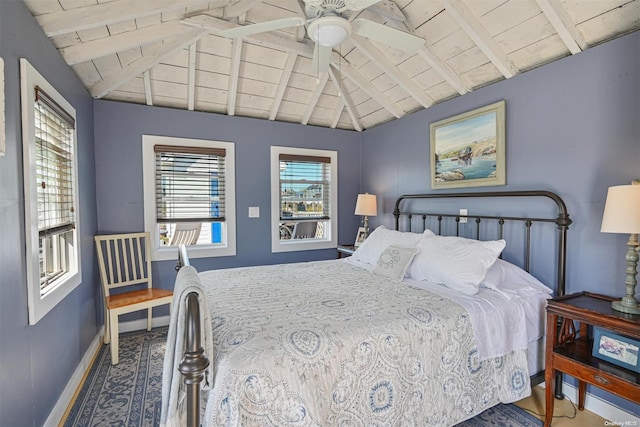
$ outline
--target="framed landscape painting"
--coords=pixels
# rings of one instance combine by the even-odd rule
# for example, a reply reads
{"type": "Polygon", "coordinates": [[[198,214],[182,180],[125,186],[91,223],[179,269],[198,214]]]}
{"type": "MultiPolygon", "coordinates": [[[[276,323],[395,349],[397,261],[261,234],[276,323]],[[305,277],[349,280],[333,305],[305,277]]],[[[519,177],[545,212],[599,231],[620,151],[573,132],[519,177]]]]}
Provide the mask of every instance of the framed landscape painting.
{"type": "Polygon", "coordinates": [[[430,148],[431,184],[432,189],[443,189],[502,185],[506,185],[505,166],[505,100],[430,124],[430,148]]]}

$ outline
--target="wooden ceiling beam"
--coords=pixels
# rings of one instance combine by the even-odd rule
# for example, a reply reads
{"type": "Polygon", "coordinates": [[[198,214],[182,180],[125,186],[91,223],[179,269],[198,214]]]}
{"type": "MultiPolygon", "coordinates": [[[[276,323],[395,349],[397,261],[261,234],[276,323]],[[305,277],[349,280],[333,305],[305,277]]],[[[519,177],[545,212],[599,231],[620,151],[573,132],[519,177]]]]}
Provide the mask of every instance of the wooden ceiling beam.
{"type": "Polygon", "coordinates": [[[148,70],[143,73],[143,80],[145,91],[145,100],[147,105],[152,106],[153,104],[152,90],[151,85],[150,78],[150,74],[149,70],[148,70]]]}
{"type": "MultiPolygon", "coordinates": [[[[458,74],[435,53],[429,41],[425,39],[424,45],[416,53],[422,58],[461,95],[462,95],[471,91],[471,89],[466,86],[458,74]]],[[[408,23],[410,22],[405,21],[404,24],[408,32],[414,34],[416,29],[408,23]]]]}
{"type": "MultiPolygon", "coordinates": [[[[161,0],[149,1],[127,0],[118,0],[99,4],[41,15],[35,17],[47,36],[51,37],[72,32],[84,30],[151,15],[193,6],[201,4],[206,6],[211,1],[195,0],[161,0]]],[[[223,7],[229,1],[217,1],[213,4],[219,3],[223,7]]]]}
{"type": "Polygon", "coordinates": [[[331,79],[336,89],[344,107],[346,108],[351,120],[354,127],[357,131],[362,131],[363,127],[358,118],[356,114],[355,104],[353,102],[349,94],[344,88],[342,83],[336,76],[334,69],[330,65],[328,72],[331,79]]]}
{"type": "Polygon", "coordinates": [[[269,117],[269,120],[275,120],[275,119],[280,108],[281,103],[296,61],[298,55],[294,52],[289,52],[279,83],[273,102],[271,110],[269,117]]]}
{"type": "Polygon", "coordinates": [[[424,90],[415,83],[394,64],[388,59],[386,55],[382,52],[371,42],[365,38],[354,34],[351,38],[352,43],[377,66],[401,87],[412,97],[424,107],[427,108],[434,104],[434,100],[424,92],[424,90]]]}
{"type": "Polygon", "coordinates": [[[378,89],[366,78],[348,63],[344,61],[340,64],[337,62],[332,61],[331,63],[335,68],[339,68],[343,74],[351,80],[362,90],[397,118],[401,117],[406,114],[398,105],[386,96],[383,92],[378,89]]]}
{"type": "Polygon", "coordinates": [[[561,3],[556,0],[536,0],[539,7],[552,25],[571,53],[575,54],[579,53],[588,47],[586,40],[579,32],[568,13],[561,3]]]}
{"type": "Polygon", "coordinates": [[[137,47],[145,46],[178,34],[185,31],[189,27],[174,21],[170,21],[163,23],[154,25],[82,43],[79,43],[65,48],[59,49],[61,53],[68,65],[73,65],[137,47]]]}
{"type": "Polygon", "coordinates": [[[240,64],[242,45],[242,39],[237,38],[233,40],[233,44],[230,69],[228,97],[227,104],[227,114],[231,116],[235,115],[235,111],[238,85],[240,64]]]}
{"type": "Polygon", "coordinates": [[[334,117],[330,125],[331,128],[336,128],[343,111],[344,111],[344,104],[341,103],[336,109],[334,117]]]}
{"type": "Polygon", "coordinates": [[[416,53],[422,58],[442,77],[461,95],[462,95],[471,91],[471,89],[466,86],[457,73],[435,54],[428,43],[425,43],[425,46],[419,49],[416,53]]]}
{"type": "Polygon", "coordinates": [[[188,87],[187,106],[188,110],[193,111],[195,107],[195,84],[196,62],[196,47],[197,41],[189,46],[188,67],[188,87]]]}
{"type": "Polygon", "coordinates": [[[318,101],[323,92],[329,78],[329,73],[322,73],[317,84],[314,92],[311,98],[307,104],[307,108],[305,112],[301,121],[301,124],[306,125],[314,111],[318,101]]]}
{"type": "Polygon", "coordinates": [[[194,29],[166,40],[162,43],[149,50],[146,54],[119,70],[103,78],[103,80],[97,83],[90,88],[90,94],[95,98],[101,98],[116,88],[147,71],[167,57],[193,43],[205,35],[207,32],[200,29],[194,29]]]}
{"type": "Polygon", "coordinates": [[[509,78],[519,73],[519,69],[515,65],[507,56],[505,52],[491,36],[484,27],[461,0],[440,0],[440,2],[454,20],[467,34],[483,52],[500,72],[502,73],[504,77],[509,78]]]}
{"type": "Polygon", "coordinates": [[[261,0],[240,0],[232,3],[228,5],[223,8],[223,18],[226,19],[234,18],[238,17],[246,12],[257,4],[261,2],[261,0]]]}

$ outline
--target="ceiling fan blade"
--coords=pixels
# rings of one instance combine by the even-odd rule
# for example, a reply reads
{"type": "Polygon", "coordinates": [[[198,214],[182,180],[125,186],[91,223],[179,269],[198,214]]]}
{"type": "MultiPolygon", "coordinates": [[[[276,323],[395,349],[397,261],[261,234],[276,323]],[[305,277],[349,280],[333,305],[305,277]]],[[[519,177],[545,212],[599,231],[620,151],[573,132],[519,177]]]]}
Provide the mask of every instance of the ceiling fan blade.
{"type": "Polygon", "coordinates": [[[220,31],[219,35],[229,38],[237,38],[264,32],[280,29],[304,25],[306,21],[300,17],[290,17],[292,18],[287,18],[269,21],[237,27],[231,29],[220,31]]]}
{"type": "Polygon", "coordinates": [[[413,53],[423,46],[426,41],[420,37],[365,19],[360,18],[352,21],[352,31],[362,36],[399,49],[409,53],[413,53]]]}
{"type": "Polygon", "coordinates": [[[375,4],[381,1],[382,0],[344,0],[344,2],[346,6],[349,10],[356,11],[362,10],[375,4]]]}
{"type": "Polygon", "coordinates": [[[313,59],[312,64],[312,70],[319,73],[328,72],[332,48],[330,47],[323,46],[316,42],[314,49],[313,59]]]}

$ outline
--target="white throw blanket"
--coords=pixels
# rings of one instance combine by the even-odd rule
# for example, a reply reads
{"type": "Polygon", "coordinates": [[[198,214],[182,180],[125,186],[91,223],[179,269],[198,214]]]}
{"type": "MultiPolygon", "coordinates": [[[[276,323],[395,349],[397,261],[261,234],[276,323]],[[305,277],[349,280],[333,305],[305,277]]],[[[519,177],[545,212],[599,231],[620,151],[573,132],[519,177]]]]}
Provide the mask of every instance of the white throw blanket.
{"type": "MultiPolygon", "coordinates": [[[[174,288],[174,294],[166,347],[163,369],[162,396],[161,426],[174,427],[186,425],[186,392],[182,374],[177,370],[187,345],[185,337],[185,321],[187,310],[187,296],[194,291],[197,295],[200,308],[200,330],[204,332],[201,336],[201,344],[205,352],[205,356],[211,361],[213,357],[211,320],[209,310],[196,269],[190,266],[183,266],[178,273],[174,288]]],[[[207,371],[201,389],[208,389],[210,384],[213,384],[213,369],[210,365],[207,371]]]]}

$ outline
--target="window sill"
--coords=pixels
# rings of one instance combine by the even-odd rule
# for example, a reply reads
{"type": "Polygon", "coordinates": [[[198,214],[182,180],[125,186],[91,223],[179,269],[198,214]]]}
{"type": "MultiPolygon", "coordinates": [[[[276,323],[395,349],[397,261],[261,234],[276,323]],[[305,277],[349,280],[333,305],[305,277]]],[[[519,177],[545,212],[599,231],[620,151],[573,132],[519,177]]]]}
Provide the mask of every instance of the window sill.
{"type": "MultiPolygon", "coordinates": [[[[220,245],[194,245],[190,246],[187,246],[187,251],[190,259],[228,256],[235,256],[236,252],[235,247],[224,246],[220,245]]],[[[178,260],[178,246],[163,246],[152,251],[151,257],[153,261],[178,260]]]]}
{"type": "Polygon", "coordinates": [[[336,242],[329,240],[324,240],[318,241],[301,239],[299,240],[279,241],[272,244],[272,253],[286,252],[303,251],[310,250],[329,249],[336,248],[336,242]]]}

